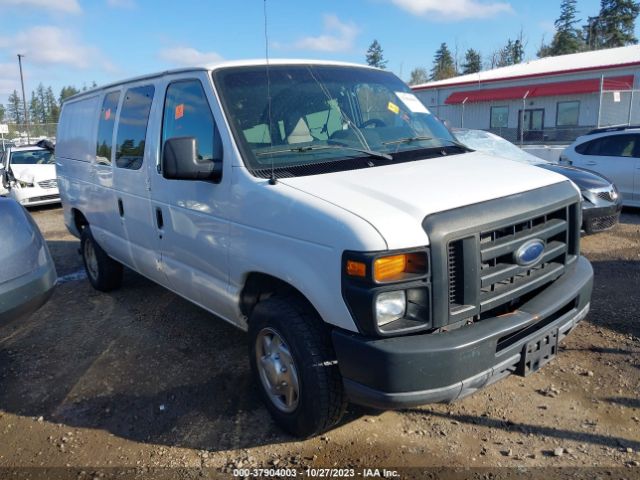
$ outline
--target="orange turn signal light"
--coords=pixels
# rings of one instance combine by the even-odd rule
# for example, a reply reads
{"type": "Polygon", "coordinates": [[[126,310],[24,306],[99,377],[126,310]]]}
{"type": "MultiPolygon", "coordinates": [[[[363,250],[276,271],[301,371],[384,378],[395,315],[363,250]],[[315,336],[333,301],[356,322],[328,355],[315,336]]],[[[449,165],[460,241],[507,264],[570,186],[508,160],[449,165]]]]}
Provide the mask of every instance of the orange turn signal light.
{"type": "Polygon", "coordinates": [[[349,260],[348,259],[346,266],[346,271],[349,276],[362,277],[366,277],[366,265],[365,263],[349,260]]]}
{"type": "Polygon", "coordinates": [[[426,273],[426,260],[423,254],[417,253],[408,253],[377,258],[374,262],[374,280],[378,282],[386,282],[404,279],[406,274],[413,275],[417,274],[420,275],[426,273]]]}
{"type": "Polygon", "coordinates": [[[401,274],[405,272],[407,261],[407,256],[403,254],[399,255],[378,258],[374,261],[374,279],[379,282],[397,279],[401,274]]]}

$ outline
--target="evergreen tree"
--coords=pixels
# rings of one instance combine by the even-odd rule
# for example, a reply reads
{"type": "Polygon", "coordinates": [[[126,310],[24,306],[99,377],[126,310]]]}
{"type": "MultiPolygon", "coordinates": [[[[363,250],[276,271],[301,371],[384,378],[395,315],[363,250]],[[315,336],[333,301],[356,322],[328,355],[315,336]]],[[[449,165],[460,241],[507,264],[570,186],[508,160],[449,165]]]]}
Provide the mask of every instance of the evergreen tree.
{"type": "Polygon", "coordinates": [[[574,26],[581,20],[576,18],[577,12],[576,4],[578,0],[562,0],[560,8],[560,15],[555,22],[555,27],[556,31],[550,45],[541,45],[538,53],[538,57],[554,56],[575,53],[583,50],[585,44],[580,30],[574,26]]]}
{"type": "Polygon", "coordinates": [[[80,90],[79,90],[73,86],[66,86],[61,89],[61,90],[59,98],[59,104],[61,105],[63,101],[67,98],[72,96],[78,93],[80,93],[80,90]]]}
{"type": "Polygon", "coordinates": [[[8,117],[11,122],[19,124],[24,123],[23,104],[21,99],[16,90],[15,90],[8,96],[8,103],[7,107],[8,117]]]}
{"type": "Polygon", "coordinates": [[[32,122],[46,123],[48,112],[46,106],[46,90],[41,82],[39,84],[36,91],[38,101],[39,113],[38,117],[34,118],[32,122]]]}
{"type": "Polygon", "coordinates": [[[31,99],[29,103],[29,115],[30,123],[41,123],[40,112],[41,109],[39,100],[35,92],[32,92],[31,99]]]}
{"type": "Polygon", "coordinates": [[[465,57],[465,62],[462,66],[463,69],[462,74],[467,74],[476,73],[482,70],[482,64],[480,52],[471,48],[466,51],[465,57]]]}
{"type": "Polygon", "coordinates": [[[374,40],[369,47],[366,53],[366,60],[368,65],[382,69],[386,68],[387,61],[384,59],[382,47],[377,40],[374,40]]]}
{"type": "Polygon", "coordinates": [[[425,83],[429,80],[429,75],[426,69],[422,67],[417,67],[411,71],[410,77],[409,82],[408,80],[409,85],[415,85],[425,83]]]}
{"type": "Polygon", "coordinates": [[[442,43],[440,47],[435,54],[430,79],[433,81],[445,79],[453,77],[457,75],[453,58],[449,49],[445,43],[442,43]]]}
{"type": "Polygon", "coordinates": [[[524,45],[520,39],[513,40],[509,39],[507,43],[502,49],[497,52],[496,67],[502,67],[521,63],[524,59],[524,45]]]}
{"type": "Polygon", "coordinates": [[[53,92],[52,88],[49,86],[45,93],[45,107],[47,114],[46,123],[57,123],[59,118],[60,108],[53,92]]]}
{"type": "Polygon", "coordinates": [[[0,104],[0,123],[4,123],[5,121],[5,116],[6,112],[5,108],[3,104],[0,104]]]}
{"type": "Polygon", "coordinates": [[[589,17],[584,29],[587,39],[587,44],[590,49],[613,48],[639,43],[634,33],[635,25],[635,21],[640,11],[640,3],[633,0],[601,0],[601,7],[598,17],[589,17]]]}

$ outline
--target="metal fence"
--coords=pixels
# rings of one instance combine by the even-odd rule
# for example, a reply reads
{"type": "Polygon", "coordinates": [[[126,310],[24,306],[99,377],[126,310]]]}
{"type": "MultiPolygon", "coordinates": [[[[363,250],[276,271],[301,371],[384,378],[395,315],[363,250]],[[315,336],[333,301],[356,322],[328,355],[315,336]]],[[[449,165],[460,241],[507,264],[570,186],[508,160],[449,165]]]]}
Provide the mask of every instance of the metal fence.
{"type": "Polygon", "coordinates": [[[57,123],[37,124],[21,124],[9,123],[8,125],[9,133],[2,135],[5,143],[10,143],[17,146],[33,143],[43,139],[47,139],[55,142],[57,123]]]}
{"type": "Polygon", "coordinates": [[[624,91],[602,91],[597,127],[627,125],[636,125],[640,123],[640,90],[628,90],[624,91]]]}

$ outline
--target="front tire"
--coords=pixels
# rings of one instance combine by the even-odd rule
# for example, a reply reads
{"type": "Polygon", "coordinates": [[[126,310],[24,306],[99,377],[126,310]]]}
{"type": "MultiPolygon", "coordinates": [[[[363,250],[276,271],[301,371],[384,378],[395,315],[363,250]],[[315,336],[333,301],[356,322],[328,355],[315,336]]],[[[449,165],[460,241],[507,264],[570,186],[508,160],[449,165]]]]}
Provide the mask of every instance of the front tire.
{"type": "Polygon", "coordinates": [[[249,333],[249,344],[251,368],[261,396],[276,423],[283,429],[294,436],[304,438],[322,433],[338,423],[345,411],[347,402],[331,342],[330,333],[315,311],[302,299],[295,295],[272,296],[258,303],[251,314],[249,333]]]}
{"type": "Polygon", "coordinates": [[[88,225],[83,228],[81,235],[81,252],[85,268],[89,281],[95,289],[105,292],[111,291],[120,287],[122,282],[123,268],[121,264],[110,257],[105,252],[97,243],[93,237],[89,226],[88,225]]]}

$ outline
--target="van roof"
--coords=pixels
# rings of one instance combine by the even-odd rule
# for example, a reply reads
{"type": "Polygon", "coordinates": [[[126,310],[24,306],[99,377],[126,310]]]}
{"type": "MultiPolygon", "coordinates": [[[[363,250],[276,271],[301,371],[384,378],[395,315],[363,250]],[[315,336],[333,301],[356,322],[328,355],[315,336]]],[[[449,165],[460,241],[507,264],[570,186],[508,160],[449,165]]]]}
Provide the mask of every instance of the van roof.
{"type": "MultiPolygon", "coordinates": [[[[64,102],[72,100],[101,91],[105,89],[133,82],[160,77],[169,74],[173,74],[194,71],[214,71],[223,68],[232,67],[255,66],[266,66],[268,60],[264,59],[250,59],[246,60],[224,61],[216,63],[171,69],[129,78],[92,88],[69,97],[64,100],[64,102]]],[[[321,65],[346,66],[372,69],[376,70],[376,67],[354,63],[333,61],[302,59],[269,59],[269,66],[288,65],[321,65]]]]}

